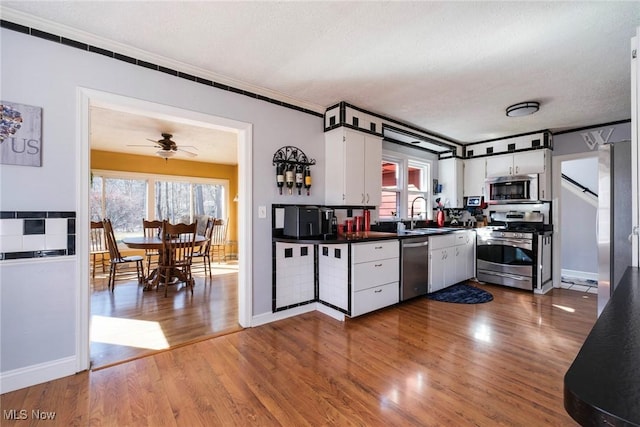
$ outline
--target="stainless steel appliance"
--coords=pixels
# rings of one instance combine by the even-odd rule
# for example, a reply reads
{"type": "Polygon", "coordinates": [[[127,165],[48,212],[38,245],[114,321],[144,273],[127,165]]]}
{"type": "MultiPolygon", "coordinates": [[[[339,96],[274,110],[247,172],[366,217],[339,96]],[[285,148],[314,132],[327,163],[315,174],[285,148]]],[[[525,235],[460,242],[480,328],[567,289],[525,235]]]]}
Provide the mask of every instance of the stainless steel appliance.
{"type": "Polygon", "coordinates": [[[406,238],[401,240],[401,274],[400,301],[427,294],[428,278],[428,262],[429,258],[428,249],[428,236],[420,236],[416,237],[406,238]]]}
{"type": "Polygon", "coordinates": [[[524,175],[488,178],[485,182],[488,199],[489,204],[503,203],[524,202],[539,201],[539,177],[536,173],[529,175],[524,175]]]}
{"type": "Polygon", "coordinates": [[[638,227],[633,228],[632,213],[632,181],[631,144],[629,140],[614,143],[600,145],[598,166],[599,174],[597,229],[598,259],[598,315],[603,310],[618,283],[627,267],[632,265],[632,242],[633,236],[638,234],[638,227]]]}
{"type": "Polygon", "coordinates": [[[548,223],[543,212],[532,210],[521,210],[517,211],[506,211],[490,212],[491,226],[477,229],[477,276],[480,281],[534,291],[538,293],[545,293],[552,288],[551,268],[552,228],[548,223]]]}
{"type": "Polygon", "coordinates": [[[315,206],[295,206],[285,206],[284,211],[284,220],[283,235],[296,238],[313,237],[329,237],[333,234],[332,226],[334,210],[330,208],[319,207],[315,206]]]}

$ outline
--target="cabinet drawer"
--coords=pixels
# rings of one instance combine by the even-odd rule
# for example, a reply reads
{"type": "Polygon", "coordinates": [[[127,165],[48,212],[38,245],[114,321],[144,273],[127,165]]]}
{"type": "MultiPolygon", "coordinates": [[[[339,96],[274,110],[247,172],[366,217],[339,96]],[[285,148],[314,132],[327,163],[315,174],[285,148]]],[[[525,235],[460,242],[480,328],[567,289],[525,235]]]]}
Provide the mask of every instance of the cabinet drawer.
{"type": "Polygon", "coordinates": [[[351,316],[353,317],[397,303],[399,300],[399,282],[395,282],[384,285],[356,292],[354,292],[352,303],[352,309],[351,316]]]}
{"type": "Polygon", "coordinates": [[[352,290],[357,291],[392,282],[397,282],[399,279],[399,258],[390,258],[364,263],[360,263],[352,265],[352,290]]]}
{"type": "Polygon", "coordinates": [[[467,243],[468,239],[468,234],[465,232],[459,232],[453,234],[455,241],[455,245],[464,245],[467,243]]]}
{"type": "Polygon", "coordinates": [[[389,258],[399,258],[399,240],[390,240],[388,241],[379,241],[367,243],[362,243],[352,244],[352,257],[353,263],[360,263],[389,258]]]}
{"type": "Polygon", "coordinates": [[[429,238],[429,250],[438,249],[454,246],[456,243],[456,233],[452,234],[448,234],[440,236],[433,236],[429,238]]]}

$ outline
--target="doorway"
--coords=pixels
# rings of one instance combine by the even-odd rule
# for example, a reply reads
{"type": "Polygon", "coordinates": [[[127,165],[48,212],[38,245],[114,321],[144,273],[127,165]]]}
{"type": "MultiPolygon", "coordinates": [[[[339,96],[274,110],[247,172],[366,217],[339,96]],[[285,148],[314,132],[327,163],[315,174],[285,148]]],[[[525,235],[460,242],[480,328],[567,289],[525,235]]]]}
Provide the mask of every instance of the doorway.
{"type": "MultiPolygon", "coordinates": [[[[237,246],[239,263],[237,269],[237,323],[242,327],[251,326],[251,273],[252,269],[251,248],[251,220],[250,209],[251,191],[251,174],[252,128],[251,124],[231,120],[186,110],[86,89],[80,89],[79,145],[78,150],[81,158],[78,174],[80,178],[78,218],[78,254],[88,254],[89,204],[90,158],[90,145],[89,130],[90,106],[117,106],[122,111],[145,111],[158,117],[169,118],[186,123],[198,123],[217,129],[223,129],[237,134],[238,174],[237,202],[231,202],[237,204],[237,241],[242,243],[237,246]]],[[[91,297],[89,287],[84,279],[78,285],[79,311],[77,315],[78,345],[78,371],[90,369],[90,311],[91,297]]],[[[84,278],[89,277],[89,257],[82,256],[79,264],[80,272],[79,277],[84,278]]]]}
{"type": "Polygon", "coordinates": [[[576,291],[597,294],[598,276],[598,262],[596,229],[597,225],[598,194],[598,157],[593,153],[585,153],[589,155],[567,156],[560,161],[560,177],[561,181],[559,203],[560,258],[561,276],[560,287],[576,291]]]}

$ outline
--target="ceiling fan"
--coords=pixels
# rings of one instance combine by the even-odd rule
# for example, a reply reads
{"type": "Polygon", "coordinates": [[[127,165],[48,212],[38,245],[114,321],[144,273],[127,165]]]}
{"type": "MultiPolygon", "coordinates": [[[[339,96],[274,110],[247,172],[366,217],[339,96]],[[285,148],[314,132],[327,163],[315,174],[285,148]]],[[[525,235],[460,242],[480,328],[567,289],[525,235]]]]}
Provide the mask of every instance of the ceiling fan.
{"type": "MultiPolygon", "coordinates": [[[[153,147],[161,149],[155,153],[160,157],[167,159],[173,157],[179,152],[184,154],[189,157],[195,157],[198,155],[196,153],[183,149],[186,148],[198,149],[193,146],[179,146],[171,139],[173,135],[168,133],[161,133],[163,138],[159,140],[155,140],[149,139],[148,140],[154,143],[153,147]]],[[[150,147],[150,145],[127,145],[133,147],[150,147]]]]}

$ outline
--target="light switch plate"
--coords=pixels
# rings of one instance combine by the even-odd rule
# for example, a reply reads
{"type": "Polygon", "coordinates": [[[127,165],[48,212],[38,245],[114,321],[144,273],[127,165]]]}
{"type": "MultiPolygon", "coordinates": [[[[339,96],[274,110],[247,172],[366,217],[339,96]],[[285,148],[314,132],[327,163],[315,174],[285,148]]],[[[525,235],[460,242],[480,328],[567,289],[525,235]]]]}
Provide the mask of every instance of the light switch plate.
{"type": "Polygon", "coordinates": [[[262,205],[260,206],[258,206],[258,218],[262,219],[266,218],[267,214],[266,213],[266,206],[262,205]]]}

